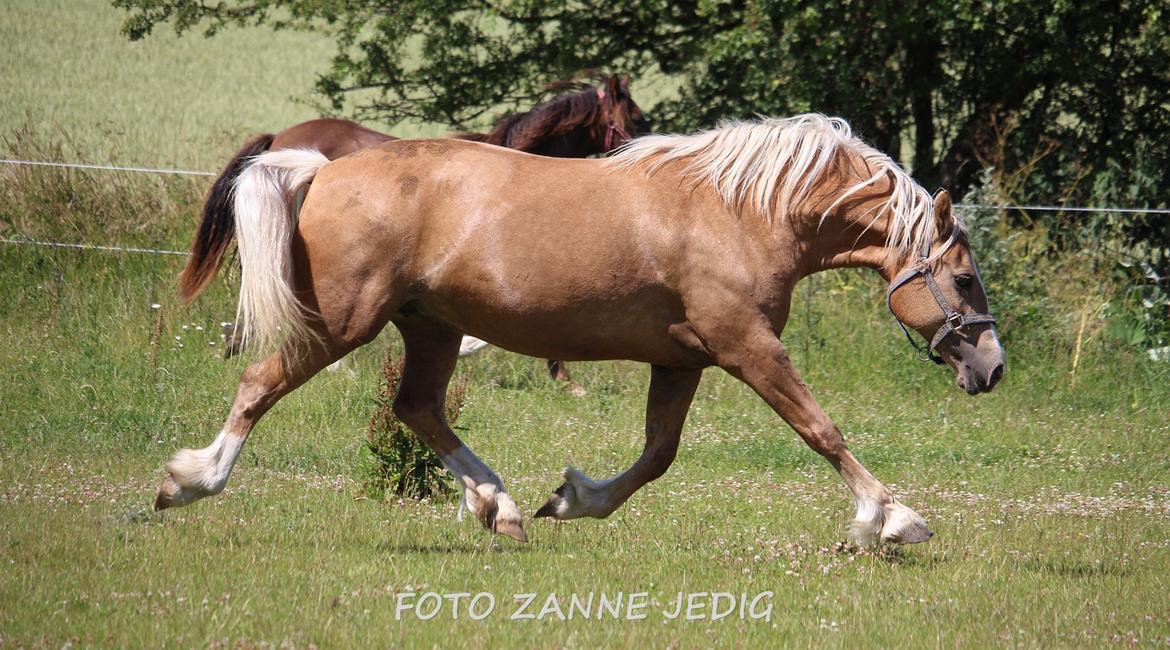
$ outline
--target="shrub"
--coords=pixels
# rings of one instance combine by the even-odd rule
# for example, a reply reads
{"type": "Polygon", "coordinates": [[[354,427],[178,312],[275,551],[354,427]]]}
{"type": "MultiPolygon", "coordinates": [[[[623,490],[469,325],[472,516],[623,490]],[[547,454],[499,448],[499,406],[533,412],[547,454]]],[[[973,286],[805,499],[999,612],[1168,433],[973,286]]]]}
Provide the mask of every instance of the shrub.
{"type": "MultiPolygon", "coordinates": [[[[380,392],[374,400],[376,407],[368,428],[366,446],[374,460],[364,487],[366,494],[374,498],[384,499],[391,495],[417,499],[450,496],[456,492],[454,485],[437,455],[394,415],[392,405],[400,384],[405,358],[395,357],[391,351],[384,362],[380,392]]],[[[454,425],[462,411],[467,385],[466,378],[458,378],[451,386],[446,402],[445,414],[449,424],[454,425]]]]}

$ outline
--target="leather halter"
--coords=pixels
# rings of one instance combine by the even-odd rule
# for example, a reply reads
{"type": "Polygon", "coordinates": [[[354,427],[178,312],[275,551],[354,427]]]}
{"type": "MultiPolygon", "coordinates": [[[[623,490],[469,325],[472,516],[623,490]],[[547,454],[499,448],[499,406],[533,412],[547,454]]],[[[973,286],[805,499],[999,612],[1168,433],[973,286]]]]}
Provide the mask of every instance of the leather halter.
{"type": "Polygon", "coordinates": [[[623,144],[631,139],[629,133],[623,128],[612,120],[608,125],[604,142],[605,152],[610,152],[614,147],[615,134],[620,137],[618,144],[623,144]]]}
{"type": "MultiPolygon", "coordinates": [[[[614,147],[615,134],[620,137],[618,144],[623,144],[631,139],[629,133],[614,120],[609,120],[604,138],[604,143],[605,153],[609,153],[614,147]]],[[[603,89],[597,89],[597,96],[599,104],[603,105],[606,97],[606,91],[603,89]]]]}
{"type": "MultiPolygon", "coordinates": [[[[958,227],[953,227],[948,238],[938,251],[931,253],[931,244],[929,240],[924,243],[912,268],[904,271],[892,280],[886,294],[887,308],[893,313],[891,298],[895,291],[919,275],[922,276],[934,299],[944,314],[944,322],[936,332],[928,346],[917,343],[904,323],[894,315],[897,323],[912,346],[918,350],[924,361],[928,359],[937,364],[942,364],[943,360],[935,351],[939,344],[952,333],[960,333],[965,326],[976,324],[995,324],[996,320],[990,313],[960,313],[952,308],[935,279],[931,267],[954,243],[958,233],[958,227]]],[[[980,281],[977,266],[975,270],[976,278],[980,281]]]]}

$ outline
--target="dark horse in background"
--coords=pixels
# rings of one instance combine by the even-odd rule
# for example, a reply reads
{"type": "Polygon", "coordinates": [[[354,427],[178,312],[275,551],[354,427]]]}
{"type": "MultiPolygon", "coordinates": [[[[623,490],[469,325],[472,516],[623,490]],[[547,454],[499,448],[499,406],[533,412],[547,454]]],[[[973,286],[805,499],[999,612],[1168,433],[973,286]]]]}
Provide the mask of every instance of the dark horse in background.
{"type": "MultiPolygon", "coordinates": [[[[549,90],[568,91],[527,111],[503,117],[488,133],[456,133],[453,138],[486,143],[544,156],[566,158],[581,158],[608,153],[635,137],[650,133],[650,123],[629,93],[629,77],[602,76],[596,86],[575,80],[550,83],[549,90]]],[[[263,134],[252,137],[233,157],[211,188],[188,262],[179,278],[181,298],[189,302],[202,293],[215,276],[226,255],[235,230],[235,219],[232,189],[236,179],[252,158],[268,151],[299,148],[316,149],[331,160],[399,138],[373,130],[352,121],[334,118],[321,118],[295,125],[276,134],[263,134]]],[[[572,380],[562,360],[548,360],[548,369],[553,379],[567,383],[574,395],[585,394],[572,380]]],[[[230,357],[241,351],[240,341],[232,331],[224,355],[230,357]]],[[[487,344],[468,336],[463,347],[469,354],[487,344]]]]}

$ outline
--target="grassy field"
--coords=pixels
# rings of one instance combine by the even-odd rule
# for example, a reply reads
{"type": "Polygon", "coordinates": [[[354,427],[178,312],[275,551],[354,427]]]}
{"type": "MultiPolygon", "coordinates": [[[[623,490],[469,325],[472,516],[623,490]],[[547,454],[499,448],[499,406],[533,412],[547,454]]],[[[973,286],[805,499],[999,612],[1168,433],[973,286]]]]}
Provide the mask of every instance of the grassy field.
{"type": "MultiPolygon", "coordinates": [[[[6,0],[0,11],[0,57],[5,63],[5,92],[0,95],[0,133],[6,135],[28,124],[48,133],[89,162],[218,170],[247,134],[274,131],[318,115],[311,92],[315,76],[326,69],[335,47],[324,35],[295,32],[226,30],[210,40],[197,33],[180,38],[164,27],[145,40],[132,43],[118,33],[123,14],[102,0],[6,0]]],[[[438,135],[444,130],[434,125],[405,125],[394,130],[403,135],[438,135]]]]}
{"type": "MultiPolygon", "coordinates": [[[[215,322],[231,310],[231,290],[223,285],[191,311],[175,308],[168,296],[179,259],[0,249],[3,335],[2,462],[0,634],[9,645],[59,645],[73,638],[92,645],[218,644],[417,645],[619,646],[637,641],[660,646],[791,644],[950,646],[990,644],[1079,646],[1113,641],[1165,643],[1170,634],[1165,592],[1170,559],[1170,500],[1164,372],[1127,355],[1093,354],[1080,389],[1069,390],[1066,370],[1015,347],[1009,376],[995,394],[973,399],[956,390],[948,373],[912,361],[879,307],[871,278],[851,274],[820,281],[817,297],[785,336],[811,384],[866,464],[930,521],[938,536],[925,546],[871,554],[840,545],[850,501],[838,478],[745,388],[718,371],[709,371],[696,400],[676,466],[607,521],[530,522],[530,545],[490,539],[473,522],[454,523],[455,503],[383,503],[360,498],[369,457],[362,447],[382,355],[398,341],[392,333],[357,354],[349,370],[321,376],[281,403],[256,431],[224,496],[157,516],[148,510],[162,465],[175,448],[209,442],[230,404],[240,365],[222,362],[215,322]],[[584,593],[649,592],[648,620],[511,621],[513,593],[584,593]],[[678,592],[772,593],[772,620],[668,621],[661,613],[678,592]],[[499,603],[484,621],[395,619],[398,592],[491,592],[499,603]],[[162,337],[152,353],[152,331],[161,312],[162,337]]],[[[529,516],[570,461],[595,476],[620,471],[637,456],[647,371],[633,363],[574,365],[588,397],[573,399],[543,379],[540,362],[493,350],[461,364],[472,388],[461,424],[465,438],[503,477],[529,516]]]]}
{"type": "MultiPolygon", "coordinates": [[[[706,372],[674,467],[606,521],[527,522],[530,544],[491,539],[473,521],[455,522],[456,502],[372,501],[361,488],[372,461],[363,445],[383,357],[400,346],[392,330],[356,354],[347,369],[319,376],[280,403],[255,430],[225,494],[184,509],[154,515],[149,508],[164,464],[176,448],[206,446],[226,416],[243,364],[222,361],[218,324],[234,311],[235,277],[222,280],[192,308],[177,305],[173,283],[183,258],[2,246],[0,252],[0,583],[0,647],[263,647],[707,647],[807,647],[1166,646],[1170,638],[1170,432],[1169,367],[1106,341],[1091,323],[1072,373],[1079,323],[1074,310],[1054,301],[1044,323],[1003,312],[1009,371],[995,393],[971,399],[954,386],[951,372],[917,362],[883,309],[879,279],[860,272],[827,274],[800,288],[786,342],[811,387],[866,465],[930,522],[937,536],[924,546],[863,552],[842,542],[852,503],[840,479],[748,389],[716,369],[706,372]],[[537,593],[533,614],[555,593],[567,613],[570,595],[647,593],[643,620],[615,618],[514,620],[516,594],[537,593]],[[747,594],[768,617],[686,621],[667,618],[678,592],[747,594]],[[430,621],[397,607],[408,592],[493,594],[496,608],[480,622],[446,607],[430,621]]],[[[245,131],[272,129],[312,114],[290,100],[312,80],[304,62],[328,56],[329,45],[308,35],[227,34],[214,40],[162,37],[132,46],[117,39],[118,15],[98,2],[20,2],[6,4],[0,40],[8,65],[2,114],[10,154],[104,153],[112,162],[218,166],[245,131]],[[280,85],[258,104],[247,104],[247,86],[179,70],[194,60],[280,85]],[[231,87],[240,94],[196,111],[191,103],[210,87],[231,87]],[[38,85],[33,73],[65,77],[58,91],[38,85]],[[158,158],[155,146],[176,136],[184,145],[158,158]],[[168,83],[137,86],[156,74],[168,83]]],[[[543,503],[567,462],[598,478],[625,469],[639,454],[648,369],[628,362],[572,365],[588,396],[575,399],[544,378],[542,362],[491,349],[460,364],[470,386],[459,433],[501,475],[526,516],[543,503]]],[[[1,170],[0,234],[185,247],[206,179],[99,181],[87,173],[1,170]]],[[[1063,281],[1093,296],[1092,285],[1072,272],[1063,281]]]]}

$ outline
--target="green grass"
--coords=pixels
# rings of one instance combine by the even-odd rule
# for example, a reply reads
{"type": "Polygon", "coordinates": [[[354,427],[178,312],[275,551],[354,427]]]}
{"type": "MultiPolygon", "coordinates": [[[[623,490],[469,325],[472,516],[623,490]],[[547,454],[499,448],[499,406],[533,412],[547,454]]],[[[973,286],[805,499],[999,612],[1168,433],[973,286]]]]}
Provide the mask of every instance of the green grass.
{"type": "MultiPolygon", "coordinates": [[[[118,32],[124,15],[102,0],[8,0],[0,11],[0,59],[6,63],[0,74],[6,89],[0,96],[0,135],[30,123],[59,139],[77,144],[86,162],[218,170],[249,133],[276,131],[319,115],[311,89],[316,76],[327,68],[335,46],[326,35],[302,32],[228,29],[208,40],[198,32],[178,37],[165,27],[143,41],[130,42],[118,32]]],[[[432,125],[403,125],[394,130],[400,135],[439,134],[444,130],[432,125]]]]}
{"type": "MultiPolygon", "coordinates": [[[[993,394],[971,399],[954,387],[950,372],[913,361],[881,309],[875,278],[855,273],[830,276],[809,305],[799,304],[786,338],[815,392],[845,432],[861,460],[928,519],[938,536],[927,545],[874,554],[839,546],[851,506],[841,480],[747,389],[716,369],[708,371],[695,402],[675,467],[606,521],[528,522],[529,545],[491,539],[471,521],[456,524],[454,503],[381,503],[359,498],[368,456],[362,446],[381,359],[398,341],[392,332],[356,354],[349,370],[324,374],[281,402],[254,432],[227,493],[182,510],[153,515],[147,510],[164,463],[176,447],[206,445],[227,412],[241,365],[222,361],[214,324],[231,310],[232,288],[222,283],[191,310],[178,309],[167,296],[180,259],[0,248],[0,320],[7,345],[0,349],[6,387],[0,400],[1,562],[7,567],[0,585],[0,636],[13,645],[58,645],[73,638],[92,645],[231,644],[485,646],[761,645],[1095,645],[1117,639],[1163,644],[1170,635],[1164,596],[1170,561],[1170,431],[1164,394],[1165,370],[1121,351],[1095,347],[1082,372],[1096,378],[1070,390],[1066,364],[1019,348],[1004,384],[993,394]],[[511,621],[513,593],[579,593],[649,592],[647,620],[511,621]],[[774,593],[772,620],[664,621],[662,612],[677,592],[774,593]],[[406,590],[493,593],[498,607],[485,621],[395,619],[397,593],[406,590]],[[150,361],[155,301],[160,302],[163,330],[155,367],[150,361]]],[[[461,434],[499,472],[528,515],[542,502],[567,461],[598,477],[620,471],[637,457],[647,370],[632,363],[573,364],[589,396],[575,400],[544,379],[541,362],[492,350],[460,364],[471,383],[461,434]]]]}
{"type": "MultiPolygon", "coordinates": [[[[527,522],[530,544],[491,539],[471,520],[455,523],[455,502],[377,502],[360,497],[371,459],[363,444],[382,358],[401,344],[393,331],[355,354],[345,371],[323,374],[279,403],[254,431],[225,494],[176,511],[148,511],[165,463],[176,448],[206,446],[229,410],[243,363],[222,361],[217,323],[234,313],[235,277],[222,279],[190,309],[176,304],[173,282],[183,258],[0,246],[0,646],[356,646],[527,647],[732,646],[927,647],[1161,645],[1170,642],[1170,614],[1165,601],[1170,566],[1170,368],[1103,340],[1093,323],[1074,381],[1071,371],[1077,319],[1055,299],[1040,320],[1001,313],[1010,369],[993,394],[970,399],[955,387],[952,372],[915,361],[883,308],[878,278],[861,272],[831,273],[800,287],[785,341],[815,394],[846,435],[860,460],[929,521],[937,536],[926,545],[868,553],[840,544],[852,505],[841,480],[748,389],[715,368],[708,371],[696,397],[675,466],[606,521],[527,522]],[[647,620],[511,621],[513,593],[585,594],[648,592],[647,620]],[[678,592],[773,593],[771,620],[668,621],[661,614],[678,592]],[[484,621],[396,618],[397,594],[406,590],[493,593],[497,609],[484,621]]],[[[124,163],[218,167],[247,132],[279,128],[313,114],[297,101],[332,48],[315,35],[232,31],[209,41],[163,35],[132,45],[117,36],[118,15],[100,2],[19,2],[5,5],[0,40],[6,63],[0,120],[9,153],[46,157],[73,155],[124,163]]],[[[470,386],[459,434],[498,472],[529,517],[555,487],[566,462],[600,478],[625,469],[639,454],[648,369],[633,363],[572,364],[589,396],[574,399],[545,379],[542,362],[491,349],[460,364],[470,386]]],[[[184,248],[207,181],[6,170],[0,177],[0,234],[184,248]]]]}

